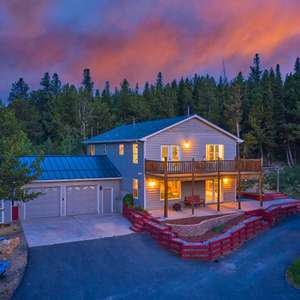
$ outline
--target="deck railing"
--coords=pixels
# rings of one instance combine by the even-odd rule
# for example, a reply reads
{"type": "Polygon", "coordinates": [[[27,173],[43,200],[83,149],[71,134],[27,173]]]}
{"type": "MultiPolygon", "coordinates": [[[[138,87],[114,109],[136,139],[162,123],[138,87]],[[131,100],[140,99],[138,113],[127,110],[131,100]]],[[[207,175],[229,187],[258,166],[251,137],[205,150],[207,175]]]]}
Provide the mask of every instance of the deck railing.
{"type": "MultiPolygon", "coordinates": [[[[201,161],[178,161],[176,162],[168,161],[166,166],[166,170],[168,174],[201,174],[221,172],[252,172],[256,173],[260,172],[262,168],[260,159],[242,159],[238,160],[223,160],[201,161]]],[[[163,161],[145,160],[145,168],[146,174],[164,174],[165,170],[164,163],[163,161]]]]}

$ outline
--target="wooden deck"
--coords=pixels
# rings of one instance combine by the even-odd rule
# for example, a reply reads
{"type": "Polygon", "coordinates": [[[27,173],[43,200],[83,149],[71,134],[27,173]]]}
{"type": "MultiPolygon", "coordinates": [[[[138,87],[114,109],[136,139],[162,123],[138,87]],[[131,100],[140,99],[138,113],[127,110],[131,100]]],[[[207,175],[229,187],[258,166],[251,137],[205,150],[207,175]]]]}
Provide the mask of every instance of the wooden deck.
{"type": "Polygon", "coordinates": [[[161,161],[149,160],[145,160],[145,169],[146,175],[156,175],[161,176],[167,173],[169,175],[184,175],[193,174],[196,176],[207,175],[211,175],[216,173],[220,173],[233,174],[240,172],[242,174],[259,174],[262,170],[261,159],[241,159],[239,160],[223,160],[201,161],[179,161],[175,162],[171,161],[165,162],[161,161]]]}

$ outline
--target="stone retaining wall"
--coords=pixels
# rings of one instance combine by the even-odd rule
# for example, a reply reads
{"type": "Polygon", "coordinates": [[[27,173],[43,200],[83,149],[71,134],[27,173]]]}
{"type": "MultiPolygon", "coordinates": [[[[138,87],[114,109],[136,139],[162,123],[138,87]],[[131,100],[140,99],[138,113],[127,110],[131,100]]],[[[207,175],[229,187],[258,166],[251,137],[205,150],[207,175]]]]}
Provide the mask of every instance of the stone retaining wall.
{"type": "Polygon", "coordinates": [[[187,237],[187,238],[199,236],[204,234],[209,231],[213,228],[221,225],[235,218],[244,214],[245,213],[235,213],[233,214],[228,214],[205,220],[204,220],[197,224],[179,225],[181,224],[170,224],[166,222],[172,229],[172,231],[178,235],[178,237],[187,237]]]}

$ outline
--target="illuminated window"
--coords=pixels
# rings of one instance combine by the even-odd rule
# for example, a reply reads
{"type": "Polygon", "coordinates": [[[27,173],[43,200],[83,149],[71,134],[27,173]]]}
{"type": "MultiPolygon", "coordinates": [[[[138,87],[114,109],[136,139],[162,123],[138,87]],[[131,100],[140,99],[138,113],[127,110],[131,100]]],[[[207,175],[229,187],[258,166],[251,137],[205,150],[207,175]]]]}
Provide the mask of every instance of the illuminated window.
{"type": "Polygon", "coordinates": [[[133,179],[133,198],[137,199],[138,197],[138,179],[133,179]]]}
{"type": "Polygon", "coordinates": [[[206,144],[206,160],[218,160],[218,158],[222,160],[224,160],[224,145],[220,144],[206,144]]]}
{"type": "Polygon", "coordinates": [[[124,144],[119,144],[119,155],[122,156],[124,155],[124,144]]]}
{"type": "Polygon", "coordinates": [[[133,162],[134,164],[138,164],[138,144],[136,143],[132,145],[133,147],[133,162]]]}
{"type": "Polygon", "coordinates": [[[92,144],[90,145],[89,146],[89,155],[94,156],[95,154],[95,146],[96,145],[92,144]]]}
{"type": "Polygon", "coordinates": [[[168,161],[179,161],[180,159],[180,146],[178,145],[162,145],[161,148],[161,158],[162,162],[166,157],[168,161]]]}
{"type": "MultiPolygon", "coordinates": [[[[206,203],[214,203],[217,201],[218,197],[218,181],[217,179],[214,179],[210,180],[206,180],[205,183],[205,199],[206,203]]],[[[220,200],[224,199],[223,198],[223,188],[222,181],[220,181],[220,200]]]]}
{"type": "MultiPolygon", "coordinates": [[[[168,200],[176,200],[181,199],[181,185],[180,181],[168,181],[168,200]]],[[[160,182],[160,200],[164,200],[164,195],[165,191],[164,182],[160,182]]]]}

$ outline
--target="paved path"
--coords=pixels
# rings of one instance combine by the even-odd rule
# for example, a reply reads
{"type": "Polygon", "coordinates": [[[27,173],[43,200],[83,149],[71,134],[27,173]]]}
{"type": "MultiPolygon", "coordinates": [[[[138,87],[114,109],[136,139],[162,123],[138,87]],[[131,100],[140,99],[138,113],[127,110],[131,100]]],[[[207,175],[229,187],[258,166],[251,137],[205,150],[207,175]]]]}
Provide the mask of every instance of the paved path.
{"type": "Polygon", "coordinates": [[[252,300],[300,299],[300,291],[294,289],[285,282],[285,271],[287,267],[300,253],[300,216],[293,217],[245,244],[240,250],[217,263],[213,262],[189,261],[182,260],[161,248],[146,234],[132,234],[127,236],[64,244],[45,247],[35,247],[30,249],[29,265],[23,281],[13,300],[41,299],[86,299],[90,300],[97,299],[201,299],[209,300],[214,299],[231,300],[235,299],[252,300]]]}
{"type": "Polygon", "coordinates": [[[40,218],[21,222],[27,242],[30,247],[41,246],[80,241],[116,236],[127,235],[133,232],[129,228],[131,225],[127,219],[118,214],[103,216],[88,214],[90,215],[82,215],[62,217],[44,218],[40,218]]]}

